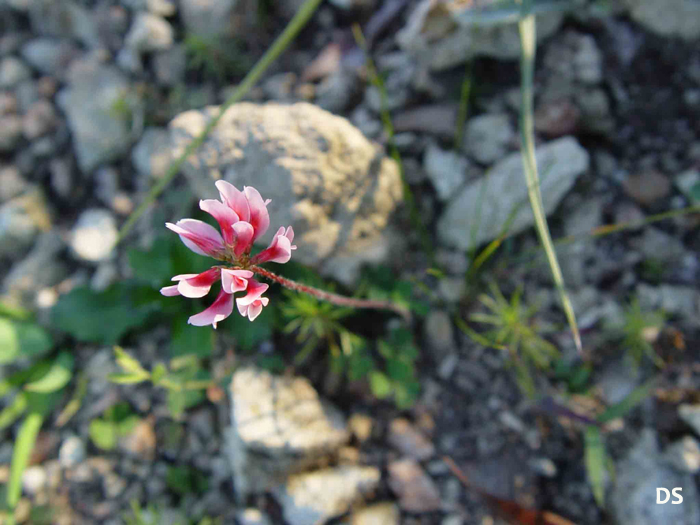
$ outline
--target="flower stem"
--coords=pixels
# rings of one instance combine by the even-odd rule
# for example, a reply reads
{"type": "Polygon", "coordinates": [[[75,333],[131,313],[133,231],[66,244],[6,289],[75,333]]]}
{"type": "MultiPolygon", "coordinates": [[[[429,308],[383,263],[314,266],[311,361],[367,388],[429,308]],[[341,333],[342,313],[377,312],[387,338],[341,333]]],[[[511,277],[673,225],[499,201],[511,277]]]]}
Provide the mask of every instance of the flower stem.
{"type": "Polygon", "coordinates": [[[254,265],[247,268],[251,271],[277,283],[288,289],[305,293],[322,300],[341,306],[346,306],[356,308],[383,309],[392,311],[400,315],[410,322],[411,315],[408,309],[390,301],[372,300],[361,299],[348,297],[318,289],[289,279],[278,275],[260,267],[254,265]]]}

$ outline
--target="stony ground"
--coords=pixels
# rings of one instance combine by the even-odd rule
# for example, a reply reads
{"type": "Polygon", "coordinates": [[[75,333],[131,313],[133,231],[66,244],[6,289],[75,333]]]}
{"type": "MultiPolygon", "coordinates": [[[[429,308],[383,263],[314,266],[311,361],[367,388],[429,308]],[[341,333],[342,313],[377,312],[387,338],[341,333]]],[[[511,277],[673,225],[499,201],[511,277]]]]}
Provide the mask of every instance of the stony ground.
{"type": "MultiPolygon", "coordinates": [[[[451,9],[432,8],[428,0],[335,0],[323,3],[304,32],[239,106],[234,106],[124,243],[113,249],[120,227],[172,161],[226,98],[302,2],[229,0],[0,0],[0,289],[3,305],[28,309],[76,359],[73,378],[44,425],[22,480],[23,494],[14,516],[22,523],[264,523],[443,524],[530,523],[523,509],[551,512],[575,524],[694,524],[700,522],[700,394],[700,234],[700,4],[694,0],[585,2],[570,13],[547,12],[538,17],[539,43],[535,81],[535,124],[542,197],[561,264],[582,333],[585,355],[578,356],[534,230],[519,156],[519,45],[515,25],[485,25],[473,9],[490,2],[441,1],[451,9]],[[334,372],[324,346],[296,368],[293,360],[304,344],[274,325],[260,337],[249,324],[183,341],[167,316],[183,319],[176,306],[155,321],[139,324],[152,311],[138,310],[117,337],[100,339],[100,325],[119,324],[127,309],[110,290],[143,277],[129,252],[136,248],[158,259],[162,222],[188,216],[198,198],[208,197],[220,176],[239,186],[254,185],[268,199],[273,224],[294,224],[299,249],[294,258],[347,294],[363,288],[365,268],[383,265],[393,278],[413,283],[413,297],[425,307],[411,323],[420,393],[410,407],[376,399],[373,385],[334,372]],[[454,322],[487,310],[477,298],[493,281],[508,299],[517,292],[534,311],[528,320],[560,352],[559,364],[533,374],[539,400],[526,397],[508,352],[478,343],[454,322]],[[110,341],[120,343],[148,369],[173,357],[175,347],[203,356],[202,365],[216,385],[174,409],[174,397],[152,384],[118,385],[107,378],[119,370],[110,341]],[[585,424],[654,376],[660,379],[638,405],[602,428],[612,470],[603,474],[605,511],[597,505],[587,477],[584,444],[585,424]],[[81,286],[93,293],[96,316],[86,311],[57,324],[55,306],[81,286]],[[403,192],[400,168],[388,153],[395,144],[429,246],[428,254],[403,192]],[[378,88],[350,28],[358,22],[387,93],[378,88]],[[631,303],[660,322],[638,321],[634,340],[615,331],[633,318],[631,303]],[[683,487],[682,505],[655,505],[657,487],[683,487]],[[497,252],[479,267],[479,249],[508,232],[497,252]],[[640,339],[655,357],[629,358],[640,339]],[[95,436],[95,420],[110,427],[107,444],[95,436]],[[390,138],[380,115],[388,109],[396,134],[390,138]],[[105,318],[97,300],[117,304],[105,318]],[[521,517],[505,516],[516,505],[521,517]]],[[[373,344],[402,323],[390,315],[370,313],[349,317],[348,326],[373,344]]],[[[19,422],[0,425],[0,484],[7,485],[19,422]]],[[[2,380],[34,363],[27,357],[0,370],[2,380]]],[[[7,409],[18,390],[5,389],[0,408],[7,409]]],[[[149,290],[165,285],[158,275],[147,276],[149,290]]]]}

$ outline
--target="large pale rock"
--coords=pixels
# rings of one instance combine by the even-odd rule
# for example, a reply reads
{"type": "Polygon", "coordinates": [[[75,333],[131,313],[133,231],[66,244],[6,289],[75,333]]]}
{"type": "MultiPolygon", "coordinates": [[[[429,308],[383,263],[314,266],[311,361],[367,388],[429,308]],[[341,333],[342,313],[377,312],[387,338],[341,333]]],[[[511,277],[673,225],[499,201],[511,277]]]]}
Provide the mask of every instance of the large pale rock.
{"type": "Polygon", "coordinates": [[[281,482],[291,473],[298,472],[334,454],[350,438],[344,417],[338,410],[320,399],[316,391],[306,379],[273,376],[269,372],[245,367],[234,374],[231,386],[232,412],[232,426],[229,435],[229,455],[232,465],[237,493],[240,497],[267,490],[281,482]]]}
{"type": "Polygon", "coordinates": [[[277,488],[276,493],[282,507],[285,520],[291,525],[319,525],[348,511],[353,504],[362,500],[363,495],[372,492],[378,485],[380,478],[380,471],[375,467],[347,466],[341,466],[336,468],[319,470],[307,473],[291,476],[284,485],[277,488]]]}
{"type": "MultiPolygon", "coordinates": [[[[472,227],[477,224],[475,239],[476,245],[492,240],[498,236],[514,210],[516,211],[509,229],[509,233],[519,233],[535,223],[528,198],[520,153],[513,153],[492,167],[488,174],[481,179],[466,186],[450,203],[438,223],[438,236],[443,243],[465,250],[471,247],[472,227]]],[[[540,190],[546,215],[554,211],[561,200],[574,184],[578,176],[587,170],[589,165],[589,155],[572,137],[565,137],[537,148],[536,154],[540,178],[540,190]]]]}
{"type": "Polygon", "coordinates": [[[653,32],[663,36],[680,37],[689,40],[700,38],[700,3],[696,0],[623,0],[629,10],[631,17],[638,23],[653,32]]]}
{"type": "MultiPolygon", "coordinates": [[[[389,257],[388,236],[384,235],[390,216],[402,198],[402,189],[398,166],[345,119],[306,103],[290,105],[241,103],[230,108],[204,143],[182,168],[198,196],[204,198],[219,197],[213,182],[221,177],[239,187],[251,184],[265,197],[272,199],[269,209],[272,223],[269,231],[260,241],[265,245],[279,226],[293,224],[297,249],[293,260],[309,265],[350,285],[356,280],[362,262],[381,262],[389,257]]],[[[200,133],[218,110],[216,106],[200,111],[188,111],[175,118],[170,125],[174,156],[179,155],[191,140],[200,133]]]]}
{"type": "MultiPolygon", "coordinates": [[[[397,41],[403,49],[413,55],[424,65],[433,70],[444,70],[460,64],[475,56],[486,56],[501,59],[517,59],[520,53],[520,42],[516,23],[520,10],[519,5],[514,2],[504,7],[496,0],[482,0],[466,2],[462,0],[422,0],[411,14],[406,25],[397,35],[397,41]]],[[[554,33],[561,23],[564,15],[560,12],[555,11],[542,13],[537,19],[537,38],[542,39],[554,33]]],[[[543,11],[561,6],[566,7],[566,1],[558,0],[554,2],[540,2],[543,11]]],[[[535,12],[539,9],[535,1],[535,12]]]]}
{"type": "Polygon", "coordinates": [[[102,65],[92,61],[86,61],[71,70],[70,86],[59,93],[58,102],[67,115],[78,163],[83,172],[89,172],[102,164],[122,157],[129,147],[132,139],[129,114],[125,114],[122,109],[129,99],[129,84],[123,74],[115,67],[102,65]]]}

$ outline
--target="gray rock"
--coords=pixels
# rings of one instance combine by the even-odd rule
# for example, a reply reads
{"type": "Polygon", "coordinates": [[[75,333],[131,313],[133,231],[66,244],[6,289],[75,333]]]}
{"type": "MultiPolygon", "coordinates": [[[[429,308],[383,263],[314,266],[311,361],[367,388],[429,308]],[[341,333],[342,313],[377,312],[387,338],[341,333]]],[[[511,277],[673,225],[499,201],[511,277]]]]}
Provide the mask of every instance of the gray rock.
{"type": "Polygon", "coordinates": [[[77,50],[71,45],[68,42],[52,38],[36,38],[23,45],[21,51],[22,56],[27,63],[42,74],[47,75],[62,77],[71,60],[77,55],[77,50]]]}
{"type": "Polygon", "coordinates": [[[557,45],[549,46],[544,56],[543,62],[554,78],[555,82],[563,83],[579,82],[583,84],[592,85],[599,84],[603,77],[603,62],[602,55],[593,37],[570,30],[556,37],[557,45]]]}
{"type": "Polygon", "coordinates": [[[83,211],[71,231],[70,245],[75,256],[83,261],[92,262],[98,262],[113,258],[113,249],[119,236],[114,216],[109,210],[92,208],[83,211]]]}
{"type": "Polygon", "coordinates": [[[681,240],[664,232],[658,228],[648,227],[644,229],[642,236],[632,239],[630,244],[645,258],[671,264],[676,263],[682,259],[686,252],[685,248],[681,240]]]}
{"type": "Polygon", "coordinates": [[[153,54],[153,67],[156,77],[157,82],[162,85],[171,87],[180,84],[184,81],[186,71],[187,61],[186,51],[184,45],[175,44],[170,49],[153,54]]]}
{"type": "MultiPolygon", "coordinates": [[[[268,208],[274,225],[293,224],[298,249],[293,256],[296,261],[309,265],[350,285],[356,282],[360,264],[387,260],[390,251],[389,238],[384,232],[392,213],[402,198],[401,180],[397,165],[346,120],[306,103],[285,106],[272,103],[261,105],[241,103],[230,108],[204,143],[182,168],[199,198],[218,197],[213,182],[221,176],[238,187],[253,184],[265,198],[273,199],[268,208]]],[[[211,107],[203,111],[189,111],[178,116],[170,124],[173,155],[177,156],[202,129],[219,108],[211,107]]],[[[270,240],[274,227],[261,240],[262,245],[270,240]]]]}
{"type": "Polygon", "coordinates": [[[2,89],[13,88],[22,82],[31,78],[31,70],[18,58],[11,56],[0,59],[0,88],[2,89]]]}
{"type": "Polygon", "coordinates": [[[311,384],[304,378],[286,378],[273,376],[267,371],[246,368],[235,372],[231,385],[232,413],[232,429],[228,440],[229,452],[237,493],[243,497],[249,494],[267,490],[293,472],[297,472],[336,452],[350,438],[344,418],[338,410],[321,400],[311,384]]]}
{"type": "Polygon", "coordinates": [[[433,309],[426,319],[424,329],[424,333],[427,345],[441,357],[454,348],[454,329],[449,315],[444,310],[433,309]]]}
{"type": "Polygon", "coordinates": [[[400,521],[400,514],[398,506],[394,503],[390,502],[377,503],[354,512],[349,519],[349,525],[399,525],[400,521]]]}
{"type": "Polygon", "coordinates": [[[44,196],[40,189],[36,188],[5,203],[0,206],[0,259],[8,258],[12,259],[20,255],[28,249],[42,230],[49,230],[51,223],[49,213],[44,196]]]}
{"type": "Polygon", "coordinates": [[[687,197],[691,204],[696,205],[700,202],[700,193],[697,188],[700,188],[700,170],[692,169],[684,172],[676,176],[674,180],[675,184],[686,197],[687,197]]]}
{"type": "Polygon", "coordinates": [[[156,51],[169,49],[173,44],[174,39],[172,27],[166,20],[159,16],[151,13],[140,12],[137,15],[125,39],[125,45],[137,51],[144,52],[156,51]]]}
{"type": "Polygon", "coordinates": [[[693,429],[696,434],[700,436],[700,404],[691,405],[689,404],[682,404],[678,410],[679,417],[693,429]]]}
{"type": "Polygon", "coordinates": [[[692,474],[697,474],[700,470],[700,445],[696,439],[691,436],[684,436],[684,437],[668,446],[664,452],[664,457],[669,464],[681,472],[692,474]]]}
{"type": "Polygon", "coordinates": [[[144,69],[143,62],[139,51],[129,47],[123,47],[118,53],[116,57],[116,64],[124,71],[136,75],[142,73],[144,69]]]}
{"type": "Polygon", "coordinates": [[[88,173],[100,165],[122,157],[129,147],[132,138],[130,121],[132,117],[121,109],[124,105],[128,107],[129,87],[127,80],[116,67],[101,65],[95,62],[82,62],[78,68],[74,68],[71,74],[70,86],[58,93],[58,101],[68,118],[68,122],[73,136],[73,143],[79,166],[83,172],[88,173]]]}
{"type": "MultiPolygon", "coordinates": [[[[433,70],[441,70],[448,69],[476,56],[484,56],[502,59],[517,59],[520,53],[520,44],[517,25],[513,23],[498,24],[494,23],[483,23],[472,18],[474,7],[470,2],[466,4],[458,0],[447,0],[438,4],[430,0],[422,0],[410,15],[406,25],[397,35],[397,41],[401,48],[413,55],[424,65],[433,70]]],[[[537,16],[537,39],[542,39],[554,33],[564,19],[562,13],[548,13],[537,16]]]]}
{"type": "Polygon", "coordinates": [[[678,37],[688,40],[693,40],[700,37],[700,3],[694,0],[623,0],[629,10],[630,16],[638,23],[654,33],[664,36],[678,37]]]}
{"type": "Polygon", "coordinates": [[[403,418],[396,418],[390,424],[387,439],[390,445],[400,452],[403,455],[418,461],[423,461],[431,458],[435,453],[435,448],[432,442],[422,433],[417,429],[407,420],[403,418]]]}
{"type": "Polygon", "coordinates": [[[0,117],[7,115],[16,113],[18,106],[18,102],[16,97],[13,93],[7,92],[0,92],[0,117]]]}
{"type": "Polygon", "coordinates": [[[470,119],[467,123],[464,142],[464,149],[474,159],[483,164],[490,164],[499,160],[505,155],[515,135],[508,114],[486,114],[470,119]]]}
{"type": "Polygon", "coordinates": [[[380,471],[374,467],[348,466],[339,466],[291,476],[284,485],[277,488],[276,495],[281,505],[284,518],[291,525],[319,525],[348,511],[352,505],[362,500],[363,496],[375,490],[380,480],[380,471]]]}
{"type": "Polygon", "coordinates": [[[18,169],[14,166],[0,166],[0,204],[1,204],[19,195],[28,189],[28,184],[22,177],[18,169]]]}
{"type": "Polygon", "coordinates": [[[411,459],[403,459],[389,464],[387,468],[389,475],[389,486],[397,496],[399,505],[402,510],[414,513],[438,511],[442,509],[442,504],[439,492],[434,482],[423,470],[418,463],[411,459]]]}
{"type": "Polygon", "coordinates": [[[92,12],[72,0],[65,0],[58,2],[51,0],[32,0],[29,9],[29,14],[33,34],[73,38],[90,48],[100,46],[99,32],[92,12]]]}
{"type": "Polygon", "coordinates": [[[10,152],[14,150],[21,140],[22,134],[22,118],[16,115],[8,115],[0,118],[0,152],[10,152]]]}
{"type": "Polygon", "coordinates": [[[224,37],[231,36],[235,27],[234,22],[234,17],[237,0],[181,0],[180,5],[180,16],[187,32],[206,39],[218,39],[224,37]]]}
{"type": "Polygon", "coordinates": [[[22,124],[24,137],[30,140],[34,140],[52,131],[59,124],[58,116],[52,104],[48,100],[41,99],[30,106],[23,117],[22,124]]]}
{"type": "Polygon", "coordinates": [[[79,437],[75,435],[71,435],[64,439],[59,450],[59,461],[62,468],[67,469],[72,468],[81,463],[86,459],[87,455],[85,442],[79,437]]]}
{"type": "Polygon", "coordinates": [[[678,525],[693,525],[700,522],[700,509],[698,505],[698,493],[692,476],[679,472],[666,464],[659,453],[654,430],[644,429],[639,440],[624,460],[616,468],[615,486],[610,496],[610,509],[616,523],[620,525],[657,525],[663,523],[678,525]],[[683,504],[668,504],[662,505],[656,503],[656,490],[659,486],[670,490],[676,487],[682,488],[683,504]]]}
{"type": "Polygon", "coordinates": [[[273,523],[267,515],[263,513],[259,510],[255,508],[249,508],[238,512],[236,516],[237,522],[240,525],[271,525],[273,523]]]}
{"type": "Polygon", "coordinates": [[[341,113],[349,107],[353,99],[359,93],[361,85],[358,76],[353,72],[340,67],[336,72],[326,77],[318,86],[316,90],[316,103],[322,108],[333,113],[341,113]]]}
{"type": "Polygon", "coordinates": [[[135,168],[142,175],[146,178],[146,188],[150,183],[148,179],[161,177],[165,174],[172,159],[170,148],[169,132],[163,128],[147,128],[144,132],[140,140],[133,149],[131,157],[135,168]]]}
{"type": "Polygon", "coordinates": [[[430,143],[426,151],[423,161],[423,168],[436,191],[438,199],[445,201],[450,199],[465,181],[466,173],[469,167],[469,161],[465,158],[450,150],[444,150],[434,143],[430,143]]]}
{"type": "MultiPolygon", "coordinates": [[[[445,244],[466,250],[471,247],[471,230],[474,219],[479,221],[475,239],[477,245],[490,240],[498,236],[513,210],[517,209],[508,232],[517,233],[531,226],[534,222],[527,195],[526,182],[523,173],[522,160],[519,153],[514,153],[492,167],[483,179],[469,184],[450,202],[438,223],[438,236],[445,244]]],[[[589,168],[589,155],[572,137],[564,137],[538,148],[536,153],[540,176],[540,187],[545,213],[551,214],[579,176],[589,168]]]]}
{"type": "Polygon", "coordinates": [[[95,182],[95,195],[107,206],[112,207],[113,203],[118,194],[119,188],[119,172],[114,168],[109,166],[100,168],[96,171],[94,176],[95,182]]]}

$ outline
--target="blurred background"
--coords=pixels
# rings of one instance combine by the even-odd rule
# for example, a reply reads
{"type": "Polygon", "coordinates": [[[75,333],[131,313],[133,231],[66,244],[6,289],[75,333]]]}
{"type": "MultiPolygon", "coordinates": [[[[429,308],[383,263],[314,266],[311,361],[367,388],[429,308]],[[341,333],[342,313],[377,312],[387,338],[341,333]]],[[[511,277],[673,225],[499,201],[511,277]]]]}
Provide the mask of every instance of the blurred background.
{"type": "Polygon", "coordinates": [[[700,522],[700,362],[700,2],[693,0],[460,0],[0,0],[0,522],[39,524],[439,524],[443,525],[548,524],[695,525],[700,522]],[[198,199],[218,196],[213,183],[220,179],[257,188],[270,205],[271,228],[259,243],[264,249],[279,226],[294,225],[298,248],[288,265],[270,264],[270,270],[303,283],[357,298],[389,300],[412,312],[409,320],[389,311],[343,308],[270,284],[270,306],[252,323],[235,312],[217,328],[189,326],[186,319],[210,305],[214,296],[193,300],[159,295],[173,275],[205,271],[213,262],[188,250],[164,225],[189,216],[211,222],[198,208],[198,199]],[[529,140],[535,145],[539,180],[528,166],[529,140]],[[204,129],[224,106],[225,112],[214,129],[204,129]]]}

